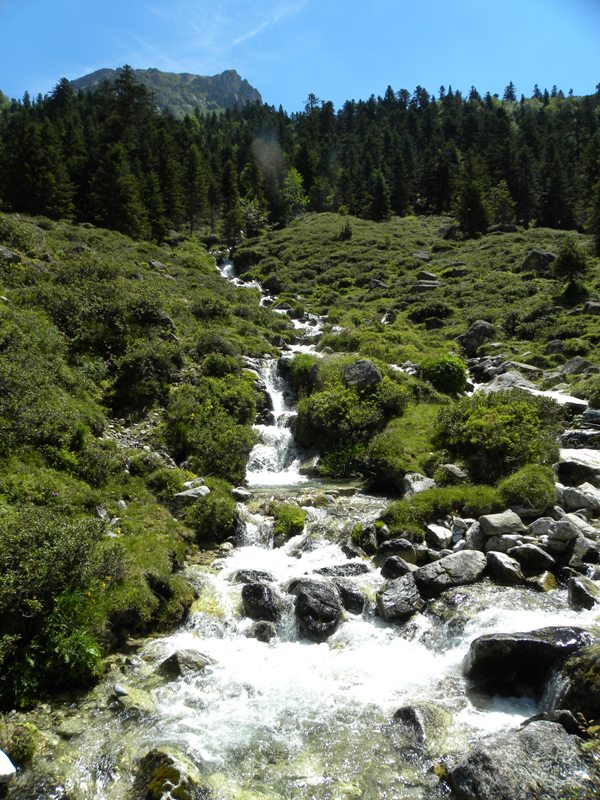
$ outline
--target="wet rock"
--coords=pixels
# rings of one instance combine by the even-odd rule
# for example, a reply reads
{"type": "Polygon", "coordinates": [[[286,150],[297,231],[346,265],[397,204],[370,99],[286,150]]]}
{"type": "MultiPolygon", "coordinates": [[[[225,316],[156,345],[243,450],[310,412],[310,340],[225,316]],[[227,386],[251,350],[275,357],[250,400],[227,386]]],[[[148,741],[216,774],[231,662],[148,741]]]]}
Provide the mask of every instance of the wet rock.
{"type": "Polygon", "coordinates": [[[569,735],[559,724],[545,721],[536,721],[517,731],[509,731],[482,738],[459,763],[447,765],[448,782],[456,797],[462,800],[555,800],[572,796],[592,799],[600,777],[600,773],[593,759],[584,755],[579,738],[569,735]]]}
{"type": "Polygon", "coordinates": [[[488,341],[491,341],[496,335],[496,330],[492,324],[486,321],[478,320],[471,325],[465,333],[457,337],[456,341],[461,345],[467,356],[472,357],[476,355],[479,347],[488,341]]]}
{"type": "Polygon", "coordinates": [[[381,569],[381,574],[385,579],[390,580],[401,577],[417,569],[416,565],[407,562],[399,556],[390,556],[385,561],[381,569]]]}
{"type": "Polygon", "coordinates": [[[435,488],[436,484],[434,480],[418,473],[407,473],[403,479],[403,489],[405,497],[410,497],[420,492],[430,489],[435,488]]]}
{"type": "Polygon", "coordinates": [[[487,557],[488,572],[494,581],[499,584],[508,586],[521,585],[525,582],[525,577],[518,561],[503,553],[499,552],[488,552],[487,557]]]}
{"type": "Polygon", "coordinates": [[[211,659],[198,651],[189,649],[176,651],[159,664],[158,671],[162,674],[173,678],[196,674],[204,669],[207,665],[211,663],[211,659]]]}
{"type": "Polygon", "coordinates": [[[540,721],[546,721],[555,723],[560,725],[568,734],[585,737],[585,732],[581,723],[577,719],[572,712],[565,709],[555,709],[557,710],[541,712],[527,719],[521,724],[521,728],[525,727],[533,722],[540,721]]]}
{"type": "Polygon", "coordinates": [[[527,579],[527,585],[533,589],[540,592],[547,592],[556,590],[558,587],[558,583],[556,577],[552,572],[546,571],[538,575],[528,578],[527,579]]]}
{"type": "Polygon", "coordinates": [[[441,525],[432,523],[427,525],[425,534],[427,543],[431,546],[438,549],[446,549],[452,544],[452,531],[441,525]]]}
{"type": "Polygon", "coordinates": [[[550,674],[571,654],[593,642],[593,636],[583,629],[574,627],[549,627],[529,632],[488,634],[477,638],[471,644],[463,665],[463,671],[471,692],[480,695],[520,696],[524,695],[541,698],[550,674]]]}
{"type": "Polygon", "coordinates": [[[594,582],[584,576],[571,577],[568,582],[568,594],[569,604],[576,609],[590,609],[600,603],[600,587],[594,582]]]}
{"type": "Polygon", "coordinates": [[[436,597],[445,590],[453,587],[473,583],[481,577],[487,565],[487,560],[484,554],[478,551],[471,551],[465,550],[444,557],[438,561],[419,568],[414,574],[417,586],[422,596],[426,599],[436,597]]]}
{"type": "Polygon", "coordinates": [[[526,530],[519,516],[513,511],[509,509],[503,512],[495,514],[484,515],[479,518],[479,522],[482,531],[487,537],[496,536],[500,536],[506,534],[521,533],[526,530]]]}
{"type": "Polygon", "coordinates": [[[269,586],[262,583],[248,583],[243,585],[241,594],[243,611],[244,615],[249,617],[254,620],[258,620],[275,622],[279,620],[281,613],[280,605],[274,592],[269,586]]]}
{"type": "Polygon", "coordinates": [[[426,749],[431,753],[438,750],[441,745],[451,724],[451,715],[446,710],[431,702],[424,702],[405,706],[398,708],[393,717],[394,724],[400,728],[404,736],[398,737],[397,732],[394,738],[400,751],[404,752],[412,750],[416,746],[418,750],[426,749]]]}
{"type": "Polygon", "coordinates": [[[371,571],[371,567],[367,562],[356,560],[343,564],[328,566],[317,569],[314,573],[330,577],[344,577],[364,575],[371,571]]]}
{"type": "Polygon", "coordinates": [[[160,747],[152,750],[145,755],[139,763],[134,783],[134,800],[166,800],[166,798],[177,798],[181,800],[210,800],[210,795],[204,784],[203,779],[198,769],[189,758],[171,747],[160,747]]]}
{"type": "Polygon", "coordinates": [[[406,575],[386,583],[377,594],[377,609],[379,616],[387,622],[402,623],[424,608],[425,604],[418,590],[413,573],[407,573],[406,575]]]}
{"type": "Polygon", "coordinates": [[[127,711],[142,715],[150,715],[154,713],[156,709],[153,701],[149,693],[141,689],[117,684],[114,689],[114,693],[117,699],[118,705],[123,709],[127,711]]]}
{"type": "Polygon", "coordinates": [[[577,487],[565,487],[562,492],[562,503],[564,508],[568,511],[575,511],[581,509],[589,509],[593,511],[600,511],[600,490],[591,484],[586,482],[577,487]]]}
{"type": "Polygon", "coordinates": [[[383,378],[381,371],[369,359],[359,359],[352,364],[348,365],[344,371],[344,381],[347,386],[354,386],[360,388],[371,386],[381,382],[383,378]]]}
{"type": "Polygon", "coordinates": [[[341,578],[335,580],[334,584],[338,591],[344,609],[353,614],[362,614],[365,604],[365,597],[359,588],[350,580],[341,578]]]}
{"type": "Polygon", "coordinates": [[[521,269],[525,271],[529,271],[548,272],[549,265],[558,257],[554,253],[540,249],[533,249],[527,253],[521,265],[521,269]]]}
{"type": "Polygon", "coordinates": [[[402,538],[396,538],[382,542],[377,549],[374,561],[377,566],[381,566],[389,556],[399,556],[405,561],[412,564],[416,564],[416,551],[414,546],[408,539],[402,538]]]}
{"type": "Polygon", "coordinates": [[[233,574],[232,579],[234,583],[252,584],[253,583],[269,583],[274,582],[274,578],[271,573],[264,571],[249,569],[240,569],[233,574]]]}
{"type": "Polygon", "coordinates": [[[261,642],[266,643],[270,642],[277,634],[277,630],[275,624],[272,622],[262,620],[254,623],[249,630],[247,635],[252,638],[254,638],[261,642]]]}
{"type": "Polygon", "coordinates": [[[510,549],[507,555],[516,560],[520,565],[525,575],[530,576],[538,575],[548,570],[551,571],[557,568],[556,561],[544,550],[538,546],[533,544],[523,544],[510,549]]]}
{"type": "Polygon", "coordinates": [[[554,707],[564,708],[576,713],[582,714],[586,720],[600,720],[600,643],[595,643],[578,651],[567,659],[562,666],[556,684],[561,687],[553,703],[554,707]]]}
{"type": "Polygon", "coordinates": [[[600,545],[596,542],[589,539],[584,536],[579,536],[573,544],[573,548],[570,554],[568,566],[579,571],[584,571],[588,564],[600,564],[600,545]]]}
{"type": "Polygon", "coordinates": [[[308,580],[302,580],[296,582],[292,590],[296,595],[295,612],[301,635],[315,642],[320,642],[324,641],[335,632],[342,619],[342,607],[340,597],[336,588],[328,583],[308,580]]]}

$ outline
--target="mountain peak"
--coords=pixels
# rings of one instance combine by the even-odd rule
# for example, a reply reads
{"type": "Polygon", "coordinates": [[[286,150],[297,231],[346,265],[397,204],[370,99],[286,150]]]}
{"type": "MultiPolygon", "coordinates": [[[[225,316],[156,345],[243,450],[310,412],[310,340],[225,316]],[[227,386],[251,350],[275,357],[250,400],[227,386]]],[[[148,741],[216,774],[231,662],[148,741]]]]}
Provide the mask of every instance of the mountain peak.
{"type": "MultiPolygon", "coordinates": [[[[178,117],[193,113],[197,107],[203,112],[221,111],[262,101],[261,94],[237,73],[236,69],[230,69],[213,76],[202,76],[190,73],[175,73],[165,72],[156,68],[134,69],[135,79],[153,92],[157,106],[163,110],[168,110],[178,117]]],[[[118,69],[103,68],[70,82],[76,90],[93,91],[105,81],[112,82],[118,77],[118,69]]]]}

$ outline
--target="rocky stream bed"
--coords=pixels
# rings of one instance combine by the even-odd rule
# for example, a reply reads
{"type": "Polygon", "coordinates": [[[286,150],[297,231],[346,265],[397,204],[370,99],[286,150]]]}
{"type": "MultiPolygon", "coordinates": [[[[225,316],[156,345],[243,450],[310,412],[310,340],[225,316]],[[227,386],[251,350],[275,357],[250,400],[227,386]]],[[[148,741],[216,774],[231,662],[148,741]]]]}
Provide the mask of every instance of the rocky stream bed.
{"type": "MultiPolygon", "coordinates": [[[[249,363],[271,401],[257,425],[263,437],[250,456],[246,490],[238,492],[238,536],[184,569],[198,596],[184,625],[171,635],[130,642],[126,651],[111,657],[105,679],[90,693],[36,708],[25,717],[42,732],[43,746],[30,769],[16,776],[7,789],[10,800],[117,800],[134,799],[347,800],[434,800],[449,797],[458,800],[589,800],[600,797],[600,581],[600,450],[600,414],[555,389],[556,399],[570,407],[572,420],[557,469],[557,505],[550,509],[507,511],[474,519],[454,514],[429,524],[423,545],[389,537],[377,522],[387,502],[350,484],[326,484],[303,474],[304,455],[292,438],[294,405],[286,383],[284,364],[268,359],[249,363]],[[272,498],[300,505],[306,512],[304,531],[276,547],[270,512],[272,498]]],[[[494,361],[473,360],[470,368],[487,392],[496,383],[525,380],[506,369],[494,375],[494,361]]],[[[321,325],[316,317],[296,321],[299,339],[292,351],[311,352],[321,325]]],[[[220,269],[226,278],[239,282],[229,262],[220,269]]],[[[411,478],[409,491],[418,490],[419,478],[411,478]]]]}

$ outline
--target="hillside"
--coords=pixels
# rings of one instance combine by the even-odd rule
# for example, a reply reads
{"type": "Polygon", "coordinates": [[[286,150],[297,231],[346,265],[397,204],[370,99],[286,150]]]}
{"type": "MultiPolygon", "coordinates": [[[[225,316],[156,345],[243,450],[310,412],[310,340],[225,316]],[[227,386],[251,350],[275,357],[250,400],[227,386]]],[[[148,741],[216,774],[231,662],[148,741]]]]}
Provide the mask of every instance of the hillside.
{"type": "MultiPolygon", "coordinates": [[[[134,70],[135,79],[151,91],[157,107],[163,111],[167,110],[182,119],[186,114],[193,114],[197,108],[202,112],[220,111],[255,103],[262,103],[261,94],[234,70],[228,70],[213,76],[203,76],[187,73],[176,74],[151,68],[134,70]]],[[[94,90],[106,81],[113,83],[119,74],[117,69],[104,68],[70,82],[76,90],[94,90]]]]}

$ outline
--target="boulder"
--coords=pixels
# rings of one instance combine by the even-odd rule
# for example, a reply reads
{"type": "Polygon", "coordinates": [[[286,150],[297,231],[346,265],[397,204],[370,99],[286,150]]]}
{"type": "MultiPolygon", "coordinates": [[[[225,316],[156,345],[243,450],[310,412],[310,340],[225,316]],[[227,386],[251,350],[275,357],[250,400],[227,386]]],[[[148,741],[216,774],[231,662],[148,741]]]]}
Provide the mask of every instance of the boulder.
{"type": "Polygon", "coordinates": [[[253,497],[252,493],[243,487],[236,487],[232,489],[232,496],[236,501],[241,502],[245,502],[249,501],[253,497]]]}
{"type": "Polygon", "coordinates": [[[249,583],[243,585],[241,595],[243,611],[244,615],[256,620],[275,622],[279,620],[281,613],[280,605],[273,590],[269,586],[262,583],[249,583]]]}
{"type": "Polygon", "coordinates": [[[403,479],[403,489],[405,497],[410,497],[416,494],[429,489],[435,488],[436,484],[434,480],[418,473],[407,473],[403,479]]]}
{"type": "Polygon", "coordinates": [[[432,756],[444,743],[444,739],[453,719],[447,710],[431,702],[422,702],[401,707],[394,713],[393,718],[394,727],[400,729],[402,735],[398,736],[398,730],[394,730],[394,741],[403,754],[416,748],[420,751],[426,749],[432,756]]]}
{"type": "Polygon", "coordinates": [[[495,536],[491,536],[487,538],[484,549],[486,553],[493,551],[504,553],[508,553],[509,550],[523,543],[522,537],[516,534],[504,534],[506,535],[495,536]]]}
{"type": "Polygon", "coordinates": [[[399,556],[389,556],[386,560],[381,569],[381,574],[385,579],[390,580],[401,577],[409,573],[416,571],[416,565],[409,563],[399,556]]]}
{"type": "Polygon", "coordinates": [[[330,577],[347,577],[363,575],[368,573],[372,570],[370,564],[365,561],[355,560],[346,563],[323,567],[316,570],[314,573],[330,577]]]}
{"type": "Polygon", "coordinates": [[[467,549],[484,551],[488,538],[482,531],[479,522],[475,522],[470,525],[465,534],[465,539],[467,549]]]}
{"type": "Polygon", "coordinates": [[[435,562],[419,568],[414,574],[415,581],[421,595],[426,599],[436,597],[447,589],[457,586],[473,583],[481,577],[487,565],[486,555],[478,551],[463,550],[463,551],[446,556],[435,562]]]}
{"type": "Polygon", "coordinates": [[[479,522],[482,532],[487,536],[501,536],[505,534],[523,533],[526,529],[519,516],[513,511],[509,509],[501,513],[484,515],[479,518],[479,522]]]}
{"type": "Polygon", "coordinates": [[[582,421],[586,424],[594,425],[600,427],[600,409],[588,407],[582,414],[582,421]]]}
{"type": "Polygon", "coordinates": [[[150,751],[140,760],[134,781],[133,796],[136,800],[162,800],[166,798],[176,797],[182,800],[210,800],[210,794],[204,785],[203,779],[198,769],[188,757],[171,747],[159,747],[150,751]]]}
{"type": "Polygon", "coordinates": [[[251,569],[240,569],[235,572],[232,577],[233,582],[245,584],[258,583],[269,583],[274,582],[274,578],[269,572],[251,569]]]}
{"type": "Polygon", "coordinates": [[[469,483],[469,475],[467,471],[459,465],[452,463],[440,464],[437,470],[443,477],[443,485],[457,485],[469,483]]]}
{"type": "Polygon", "coordinates": [[[344,381],[347,386],[354,386],[360,388],[371,386],[376,384],[382,381],[383,375],[377,366],[371,361],[367,359],[360,359],[347,366],[344,372],[344,381]]]}
{"type": "Polygon", "coordinates": [[[364,611],[365,597],[358,587],[350,580],[342,578],[337,578],[333,583],[338,591],[344,609],[353,614],[360,614],[364,611]]]}
{"type": "Polygon", "coordinates": [[[538,575],[528,578],[527,579],[527,585],[531,588],[539,592],[548,592],[556,590],[558,587],[558,583],[554,574],[548,570],[538,575]]]}
{"type": "Polygon", "coordinates": [[[441,281],[433,280],[419,280],[411,287],[411,291],[420,292],[426,292],[431,291],[444,285],[441,281]]]}
{"type": "Polygon", "coordinates": [[[174,495],[173,499],[174,505],[178,508],[180,508],[191,504],[200,498],[206,497],[211,492],[210,487],[203,485],[188,489],[187,489],[174,495]]]}
{"type": "Polygon", "coordinates": [[[425,604],[419,593],[412,572],[390,581],[384,585],[377,595],[377,609],[379,616],[387,622],[402,623],[424,608],[425,604]]]}
{"type": "Polygon", "coordinates": [[[296,581],[292,590],[296,594],[295,613],[301,635],[315,642],[322,642],[335,632],[342,619],[342,606],[338,590],[331,584],[314,580],[296,581]]]}
{"type": "Polygon", "coordinates": [[[542,695],[551,672],[562,664],[571,654],[593,642],[593,636],[583,629],[574,627],[550,627],[528,632],[488,634],[477,638],[471,644],[462,666],[470,692],[480,695],[520,696],[525,695],[539,699],[542,695]]]}
{"type": "Polygon", "coordinates": [[[581,509],[589,509],[593,511],[600,511],[600,489],[587,482],[576,487],[565,487],[562,492],[562,505],[568,511],[575,511],[581,509]]]}
{"type": "Polygon", "coordinates": [[[411,542],[404,538],[394,538],[383,542],[378,546],[374,561],[377,566],[381,566],[389,556],[399,556],[405,561],[412,564],[416,564],[416,553],[415,548],[411,542]]]}
{"type": "Polygon", "coordinates": [[[556,800],[569,797],[593,800],[600,780],[600,770],[592,757],[586,755],[581,747],[581,740],[577,737],[569,735],[560,724],[547,721],[536,721],[517,731],[511,730],[480,739],[459,763],[446,764],[448,784],[458,800],[556,800]]]}
{"type": "Polygon", "coordinates": [[[540,249],[531,249],[526,255],[521,265],[521,269],[525,271],[530,271],[547,272],[549,265],[558,257],[554,253],[540,249]]]}
{"type": "Polygon", "coordinates": [[[544,535],[548,535],[550,528],[554,521],[553,517],[541,517],[528,525],[528,533],[532,536],[538,537],[544,535]]]}
{"type": "Polygon", "coordinates": [[[507,555],[516,560],[520,565],[525,575],[530,576],[538,575],[546,571],[551,571],[557,569],[557,564],[553,557],[544,550],[538,546],[533,544],[522,544],[510,549],[507,555]]]}
{"type": "Polygon", "coordinates": [[[519,389],[530,392],[536,388],[534,384],[518,372],[513,370],[495,376],[491,381],[481,388],[481,391],[486,394],[513,389],[519,389]]]}
{"type": "Polygon", "coordinates": [[[426,526],[426,540],[429,545],[439,550],[448,548],[452,542],[452,531],[441,525],[431,523],[426,526]]]}
{"type": "Polygon", "coordinates": [[[479,347],[485,343],[494,339],[496,335],[496,330],[492,324],[483,320],[474,321],[465,333],[457,337],[456,341],[461,345],[467,356],[474,357],[477,353],[479,347]]]}
{"type": "Polygon", "coordinates": [[[590,609],[599,604],[600,604],[600,587],[593,581],[583,576],[578,576],[569,578],[568,585],[568,594],[569,604],[574,608],[578,610],[583,609],[590,609]]]}
{"type": "Polygon", "coordinates": [[[562,666],[556,685],[560,687],[558,694],[554,699],[554,706],[570,710],[574,713],[582,714],[586,720],[600,720],[600,643],[595,643],[578,651],[567,659],[562,666]]]}
{"type": "Polygon", "coordinates": [[[499,552],[488,552],[487,557],[488,572],[496,584],[513,586],[516,585],[522,585],[525,581],[525,577],[518,561],[503,553],[499,552]]]}
{"type": "Polygon", "coordinates": [[[211,663],[211,659],[198,651],[189,649],[176,651],[160,663],[158,670],[161,674],[174,678],[198,673],[211,663]]]}
{"type": "Polygon", "coordinates": [[[589,367],[593,366],[591,361],[577,355],[568,360],[567,362],[559,367],[560,373],[564,375],[578,375],[586,371],[589,367]]]}
{"type": "Polygon", "coordinates": [[[587,564],[600,564],[600,544],[584,536],[580,536],[574,541],[572,550],[570,554],[568,566],[579,571],[585,571],[587,564]]]}
{"type": "Polygon", "coordinates": [[[267,644],[270,641],[276,636],[277,632],[275,624],[271,621],[261,620],[254,623],[253,624],[247,633],[248,637],[257,639],[257,640],[267,644]]]}
{"type": "Polygon", "coordinates": [[[591,300],[584,302],[583,311],[584,314],[595,315],[600,315],[600,302],[591,300]]]}

